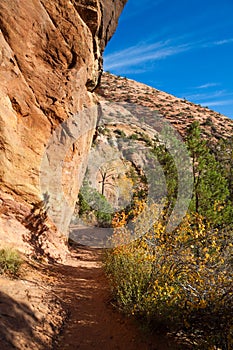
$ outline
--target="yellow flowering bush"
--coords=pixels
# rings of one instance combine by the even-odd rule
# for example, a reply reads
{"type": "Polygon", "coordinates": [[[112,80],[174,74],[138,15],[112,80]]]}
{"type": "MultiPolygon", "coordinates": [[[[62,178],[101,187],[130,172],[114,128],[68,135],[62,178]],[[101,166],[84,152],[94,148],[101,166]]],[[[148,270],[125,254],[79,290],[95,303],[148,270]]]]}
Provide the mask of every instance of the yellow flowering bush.
{"type": "Polygon", "coordinates": [[[123,225],[116,232],[113,238],[116,248],[106,252],[105,262],[106,270],[111,282],[115,298],[120,308],[128,313],[144,318],[152,324],[156,321],[166,325],[173,331],[184,330],[198,339],[198,349],[214,349],[214,346],[229,350],[233,348],[233,273],[232,269],[233,257],[232,230],[214,228],[199,214],[187,214],[183,221],[177,229],[171,233],[167,232],[163,222],[156,222],[150,230],[135,241],[127,244],[130,234],[123,225]]]}

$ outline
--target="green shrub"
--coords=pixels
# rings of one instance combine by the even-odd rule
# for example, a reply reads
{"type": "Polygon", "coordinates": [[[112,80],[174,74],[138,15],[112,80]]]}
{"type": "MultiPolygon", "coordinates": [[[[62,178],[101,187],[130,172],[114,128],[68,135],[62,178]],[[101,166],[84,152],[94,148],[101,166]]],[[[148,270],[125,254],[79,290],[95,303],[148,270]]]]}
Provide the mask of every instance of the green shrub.
{"type": "Polygon", "coordinates": [[[124,139],[125,137],[126,139],[126,135],[124,131],[119,129],[116,129],[115,132],[116,134],[120,136],[120,137],[124,139]]]}
{"type": "Polygon", "coordinates": [[[82,217],[88,214],[93,213],[97,219],[99,225],[108,226],[112,225],[111,224],[113,213],[113,209],[111,205],[107,200],[105,196],[101,194],[95,189],[91,187],[90,186],[87,181],[84,181],[84,183],[81,189],[78,196],[78,200],[79,216],[82,217]]]}
{"type": "Polygon", "coordinates": [[[204,125],[209,126],[213,126],[213,122],[211,117],[207,117],[207,118],[204,123],[204,125]]]}
{"type": "Polygon", "coordinates": [[[132,140],[138,140],[139,136],[137,133],[133,133],[132,136],[131,134],[129,138],[132,140]]]}
{"type": "Polygon", "coordinates": [[[144,132],[140,132],[140,136],[139,140],[140,139],[146,143],[149,147],[153,145],[152,142],[151,138],[145,133],[144,132]]]}
{"type": "Polygon", "coordinates": [[[22,264],[22,260],[19,254],[16,250],[9,248],[4,248],[0,249],[0,274],[5,274],[9,275],[13,277],[17,277],[19,273],[19,270],[22,264]]]}

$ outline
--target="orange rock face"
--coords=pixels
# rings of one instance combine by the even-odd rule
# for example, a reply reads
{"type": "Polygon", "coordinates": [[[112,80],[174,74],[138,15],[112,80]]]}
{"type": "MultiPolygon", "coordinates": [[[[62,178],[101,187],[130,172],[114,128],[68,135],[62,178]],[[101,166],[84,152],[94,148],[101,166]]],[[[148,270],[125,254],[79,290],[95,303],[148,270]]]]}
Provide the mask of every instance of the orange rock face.
{"type": "MultiPolygon", "coordinates": [[[[70,142],[70,136],[67,127],[60,129],[55,144],[63,142],[67,148],[64,162],[63,177],[63,190],[72,210],[82,179],[82,175],[85,169],[87,156],[95,127],[97,116],[96,96],[93,92],[98,83],[102,69],[102,54],[104,47],[116,28],[118,18],[126,1],[122,0],[115,1],[107,0],[70,0],[27,0],[23,1],[13,0],[2,0],[0,4],[0,69],[1,73],[0,86],[0,168],[1,190],[4,194],[1,202],[2,208],[6,207],[6,195],[9,200],[13,199],[32,209],[34,205],[43,199],[40,181],[41,163],[47,146],[59,126],[63,125],[71,117],[76,116],[75,122],[79,129],[78,137],[70,142]],[[91,113],[80,113],[84,108],[91,109],[91,113]]],[[[50,149],[47,166],[51,168],[51,174],[57,169],[56,159],[58,148],[54,146],[54,152],[50,149]]],[[[55,181],[49,180],[45,186],[49,196],[57,190],[55,181]]],[[[61,212],[66,215],[62,203],[58,202],[57,216],[61,212]]],[[[8,210],[3,209],[5,222],[12,207],[7,206],[8,210]]],[[[12,208],[12,212],[17,216],[17,210],[12,208]]],[[[65,221],[69,223],[69,216],[65,221]]]]}

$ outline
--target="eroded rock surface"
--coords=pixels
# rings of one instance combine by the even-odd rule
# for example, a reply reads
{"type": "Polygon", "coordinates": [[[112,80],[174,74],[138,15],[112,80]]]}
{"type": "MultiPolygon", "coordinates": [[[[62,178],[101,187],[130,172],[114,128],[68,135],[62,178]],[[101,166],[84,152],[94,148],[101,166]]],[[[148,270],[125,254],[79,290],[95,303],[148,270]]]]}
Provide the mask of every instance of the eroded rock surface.
{"type": "MultiPolygon", "coordinates": [[[[64,236],[85,169],[89,150],[96,124],[98,110],[96,97],[93,91],[97,85],[102,71],[102,53],[106,43],[115,30],[118,17],[126,0],[87,0],[83,1],[51,0],[1,0],[0,5],[0,182],[0,247],[13,246],[29,257],[46,262],[69,261],[69,254],[64,236]],[[54,205],[52,218],[47,216],[46,205],[51,207],[51,197],[54,205]]],[[[53,347],[54,338],[59,332],[66,316],[58,297],[51,290],[52,279],[44,276],[50,269],[46,264],[34,268],[30,274],[23,272],[19,280],[13,281],[0,275],[0,344],[1,349],[49,349],[53,347]]]]}
{"type": "MultiPolygon", "coordinates": [[[[63,143],[67,149],[63,170],[63,189],[72,211],[73,205],[79,189],[95,127],[97,116],[96,98],[93,92],[99,80],[102,69],[102,51],[115,30],[118,18],[124,6],[125,0],[94,0],[84,1],[70,0],[28,0],[24,1],[14,0],[2,0],[0,4],[0,67],[1,71],[0,88],[0,150],[0,167],[1,189],[8,197],[21,202],[30,210],[44,198],[40,186],[40,171],[42,158],[54,130],[69,118],[77,115],[76,122],[78,124],[81,137],[70,142],[69,127],[61,128],[54,145],[63,143]],[[79,113],[85,108],[93,110],[91,115],[79,113]]],[[[53,151],[49,155],[47,165],[51,167],[52,171],[56,171],[57,164],[53,157],[57,155],[58,150],[55,146],[53,151]]],[[[57,192],[56,180],[50,178],[46,188],[48,197],[57,192]]],[[[57,217],[61,211],[66,217],[64,232],[69,221],[69,213],[64,213],[63,201],[58,201],[57,217]]],[[[4,210],[5,199],[1,203],[5,222],[10,211],[4,210]]],[[[14,216],[17,221],[17,208],[14,216]]],[[[26,232],[18,232],[19,236],[26,232]]]]}

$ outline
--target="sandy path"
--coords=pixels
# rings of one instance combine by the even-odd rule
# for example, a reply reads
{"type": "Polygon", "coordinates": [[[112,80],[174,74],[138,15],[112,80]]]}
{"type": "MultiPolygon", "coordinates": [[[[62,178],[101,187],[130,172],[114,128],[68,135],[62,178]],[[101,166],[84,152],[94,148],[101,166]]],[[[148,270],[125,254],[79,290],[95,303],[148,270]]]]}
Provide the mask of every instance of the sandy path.
{"type": "Polygon", "coordinates": [[[108,284],[101,267],[101,250],[89,249],[78,249],[75,257],[69,266],[58,266],[53,272],[59,277],[59,284],[54,291],[63,301],[65,305],[70,311],[69,318],[54,348],[54,349],[59,350],[67,349],[72,350],[76,349],[87,350],[91,349],[110,350],[114,349],[123,350],[133,350],[137,349],[144,350],[161,350],[172,349],[172,347],[167,345],[167,341],[158,339],[147,339],[138,328],[135,321],[126,317],[113,308],[109,301],[110,297],[108,284]]]}

